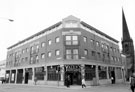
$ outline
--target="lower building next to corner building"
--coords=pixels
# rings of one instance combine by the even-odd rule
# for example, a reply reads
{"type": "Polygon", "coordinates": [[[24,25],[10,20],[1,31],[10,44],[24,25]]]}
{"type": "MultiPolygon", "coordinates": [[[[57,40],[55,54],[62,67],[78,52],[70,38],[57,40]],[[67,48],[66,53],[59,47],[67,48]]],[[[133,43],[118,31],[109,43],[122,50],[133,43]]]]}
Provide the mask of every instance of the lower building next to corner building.
{"type": "Polygon", "coordinates": [[[23,40],[9,47],[7,52],[6,73],[6,82],[8,83],[25,84],[34,84],[34,80],[38,82],[35,84],[41,85],[39,84],[46,85],[66,85],[66,80],[68,76],[70,79],[70,85],[81,85],[81,81],[83,77],[84,79],[85,77],[86,85],[96,85],[109,84],[111,83],[111,79],[113,76],[114,82],[114,83],[123,82],[124,76],[124,71],[120,52],[118,44],[118,41],[104,33],[82,21],[79,19],[71,15],[59,22],[23,40]]]}

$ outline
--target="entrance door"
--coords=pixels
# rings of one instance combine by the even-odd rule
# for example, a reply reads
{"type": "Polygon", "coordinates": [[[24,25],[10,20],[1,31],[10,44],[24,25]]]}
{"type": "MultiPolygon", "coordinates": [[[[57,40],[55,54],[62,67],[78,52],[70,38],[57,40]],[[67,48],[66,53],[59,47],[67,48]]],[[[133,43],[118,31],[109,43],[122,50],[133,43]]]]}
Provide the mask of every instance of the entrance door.
{"type": "Polygon", "coordinates": [[[115,72],[113,71],[111,71],[111,76],[114,78],[113,83],[115,83],[115,72]]]}
{"type": "Polygon", "coordinates": [[[68,75],[70,78],[70,85],[81,85],[81,73],[77,71],[67,71],[65,74],[65,79],[66,79],[68,75]]]}
{"type": "Polygon", "coordinates": [[[25,74],[25,84],[28,84],[29,73],[27,71],[25,74]]]}

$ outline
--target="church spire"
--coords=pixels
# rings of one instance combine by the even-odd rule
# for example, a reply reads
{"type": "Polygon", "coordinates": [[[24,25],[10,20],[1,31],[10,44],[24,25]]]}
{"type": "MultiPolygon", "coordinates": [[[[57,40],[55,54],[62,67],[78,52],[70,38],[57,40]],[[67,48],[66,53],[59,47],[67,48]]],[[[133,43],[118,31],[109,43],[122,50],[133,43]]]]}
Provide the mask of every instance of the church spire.
{"type": "Polygon", "coordinates": [[[131,40],[128,28],[127,24],[124,13],[123,8],[122,11],[122,26],[123,30],[122,28],[123,32],[123,40],[121,41],[127,41],[131,40]]]}

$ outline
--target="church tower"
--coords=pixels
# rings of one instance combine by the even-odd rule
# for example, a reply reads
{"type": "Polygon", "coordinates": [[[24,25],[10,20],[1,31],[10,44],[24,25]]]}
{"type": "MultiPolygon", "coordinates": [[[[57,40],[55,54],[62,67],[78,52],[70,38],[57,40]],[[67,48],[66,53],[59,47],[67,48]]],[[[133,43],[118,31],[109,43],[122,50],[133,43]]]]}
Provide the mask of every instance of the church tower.
{"type": "Polygon", "coordinates": [[[128,72],[127,77],[129,77],[131,73],[132,72],[135,70],[134,65],[135,67],[134,62],[134,47],[132,38],[130,36],[127,24],[124,13],[123,9],[122,11],[122,26],[123,30],[122,28],[123,33],[122,42],[122,52],[125,56],[126,54],[127,59],[126,57],[127,61],[126,59],[126,63],[127,67],[126,65],[127,69],[127,74],[128,72]]]}

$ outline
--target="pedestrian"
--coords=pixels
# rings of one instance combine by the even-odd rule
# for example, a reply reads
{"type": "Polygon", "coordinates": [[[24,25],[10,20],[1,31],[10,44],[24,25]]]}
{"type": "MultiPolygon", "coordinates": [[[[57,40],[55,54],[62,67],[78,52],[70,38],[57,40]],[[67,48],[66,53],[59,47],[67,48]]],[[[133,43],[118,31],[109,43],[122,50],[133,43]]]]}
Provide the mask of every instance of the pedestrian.
{"type": "Polygon", "coordinates": [[[114,80],[113,76],[111,76],[111,80],[112,84],[114,84],[114,80]]]}
{"type": "Polygon", "coordinates": [[[68,74],[67,79],[67,87],[70,87],[70,76],[68,74]]]}
{"type": "Polygon", "coordinates": [[[86,79],[82,78],[82,88],[85,87],[86,89],[86,85],[85,80],[86,79]]]}
{"type": "Polygon", "coordinates": [[[130,87],[132,92],[134,92],[135,86],[135,73],[133,73],[130,78],[130,87]]]}

